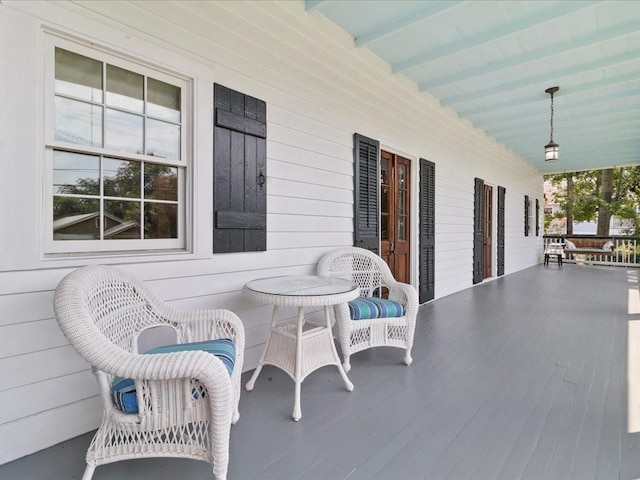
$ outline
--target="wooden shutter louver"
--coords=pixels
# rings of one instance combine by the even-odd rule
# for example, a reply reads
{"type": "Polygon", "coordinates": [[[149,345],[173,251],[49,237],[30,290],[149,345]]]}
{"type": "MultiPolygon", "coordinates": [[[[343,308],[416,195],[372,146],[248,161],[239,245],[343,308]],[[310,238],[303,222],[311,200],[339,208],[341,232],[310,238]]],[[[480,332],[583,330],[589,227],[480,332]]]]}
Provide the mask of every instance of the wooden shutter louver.
{"type": "Polygon", "coordinates": [[[529,196],[525,194],[524,199],[524,234],[525,236],[529,236],[530,229],[529,218],[529,196]]]}
{"type": "Polygon", "coordinates": [[[536,215],[535,222],[535,235],[539,237],[540,224],[539,220],[540,216],[540,208],[539,199],[536,198],[535,203],[535,217],[536,215]]]}
{"type": "Polygon", "coordinates": [[[380,173],[379,158],[380,153],[378,141],[363,136],[359,134],[354,134],[354,166],[355,170],[354,179],[354,245],[371,251],[379,255],[380,251],[379,222],[380,217],[379,196],[380,173]]]}
{"type": "Polygon", "coordinates": [[[433,299],[435,294],[435,280],[434,276],[435,264],[435,163],[420,158],[420,167],[419,230],[419,301],[422,303],[433,299]]]}
{"type": "Polygon", "coordinates": [[[214,141],[213,196],[214,226],[213,231],[213,253],[222,253],[266,250],[266,103],[258,99],[241,93],[215,83],[214,88],[214,141]]]}
{"type": "Polygon", "coordinates": [[[483,240],[484,234],[483,230],[484,224],[483,220],[484,202],[484,180],[475,177],[474,194],[474,223],[473,246],[473,285],[482,282],[483,278],[483,240]]]}
{"type": "Polygon", "coordinates": [[[500,276],[504,275],[505,268],[505,254],[504,250],[505,244],[505,199],[506,191],[505,187],[498,186],[498,200],[497,223],[497,275],[500,276]]]}

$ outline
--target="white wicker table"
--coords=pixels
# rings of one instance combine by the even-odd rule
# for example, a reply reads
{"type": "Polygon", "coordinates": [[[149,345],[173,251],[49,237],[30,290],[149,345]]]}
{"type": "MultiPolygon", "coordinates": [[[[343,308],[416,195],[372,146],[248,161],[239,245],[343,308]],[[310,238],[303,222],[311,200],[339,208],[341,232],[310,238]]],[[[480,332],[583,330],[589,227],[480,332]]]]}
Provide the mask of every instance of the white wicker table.
{"type": "Polygon", "coordinates": [[[301,418],[300,389],[302,381],[311,373],[322,366],[335,365],[339,371],[349,392],[354,389],[343,368],[334,343],[329,310],[330,306],[351,301],[359,296],[359,287],[351,282],[335,278],[312,275],[305,276],[287,276],[258,279],[246,284],[242,292],[256,302],[274,305],[270,333],[263,353],[256,369],[246,386],[247,391],[252,390],[264,364],[277,366],[289,374],[295,383],[295,396],[293,414],[293,418],[296,422],[301,418]],[[304,308],[311,306],[324,306],[325,321],[322,325],[304,319],[304,308]],[[298,306],[298,319],[277,322],[278,306],[298,306]]]}

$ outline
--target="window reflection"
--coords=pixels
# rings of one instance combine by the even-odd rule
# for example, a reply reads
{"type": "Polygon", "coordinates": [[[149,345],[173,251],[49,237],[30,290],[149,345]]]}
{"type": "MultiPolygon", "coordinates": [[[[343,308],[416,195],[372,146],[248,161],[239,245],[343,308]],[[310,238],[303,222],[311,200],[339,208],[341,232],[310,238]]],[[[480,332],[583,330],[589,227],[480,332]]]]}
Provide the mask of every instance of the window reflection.
{"type": "Polygon", "coordinates": [[[104,226],[104,239],[141,239],[140,218],[140,202],[104,200],[104,214],[103,218],[104,226]]]}
{"type": "Polygon", "coordinates": [[[147,155],[178,160],[180,159],[180,127],[181,126],[151,119],[147,119],[147,155]]]}
{"type": "Polygon", "coordinates": [[[70,152],[54,151],[53,160],[53,190],[54,194],[99,195],[100,170],[100,157],[70,152]]]}
{"type": "Polygon", "coordinates": [[[102,62],[74,53],[56,47],[55,54],[55,89],[56,93],[67,95],[82,99],[102,103],[102,62]]]}
{"type": "Polygon", "coordinates": [[[178,210],[183,208],[178,202],[178,171],[181,167],[151,163],[136,155],[146,155],[146,159],[163,158],[176,165],[181,158],[182,127],[181,88],[138,73],[64,50],[55,48],[54,139],[71,145],[69,150],[85,151],[79,154],[54,148],[52,175],[54,240],[96,240],[152,238],[157,239],[178,239],[178,210]],[[109,149],[103,155],[95,154],[95,148],[109,149]]]}
{"type": "Polygon", "coordinates": [[[180,113],[181,107],[180,88],[152,78],[148,78],[147,86],[148,92],[148,98],[147,111],[148,115],[161,119],[177,123],[182,119],[180,113]]]}
{"type": "Polygon", "coordinates": [[[141,167],[139,162],[111,159],[105,159],[103,168],[104,186],[104,196],[131,198],[140,198],[141,172],[141,167]]]}
{"type": "Polygon", "coordinates": [[[105,147],[115,150],[139,154],[143,154],[143,117],[107,108],[106,113],[105,140],[105,147]]]}
{"type": "Polygon", "coordinates": [[[106,102],[108,105],[125,109],[136,112],[142,113],[144,106],[144,78],[142,75],[117,67],[111,65],[107,65],[106,80],[106,102]]]}
{"type": "Polygon", "coordinates": [[[177,223],[177,204],[155,203],[145,202],[144,225],[144,237],[150,239],[173,238],[178,238],[177,223]]]}
{"type": "Polygon", "coordinates": [[[144,170],[144,195],[145,199],[163,200],[177,201],[178,197],[177,192],[177,175],[178,169],[174,167],[170,167],[145,163],[144,170]]]}
{"type": "Polygon", "coordinates": [[[99,200],[93,199],[70,197],[63,197],[55,196],[53,204],[53,236],[54,240],[92,240],[100,238],[99,210],[100,210],[99,200]]]}
{"type": "Polygon", "coordinates": [[[62,97],[55,97],[55,139],[61,141],[77,144],[99,147],[102,147],[102,107],[79,101],[72,100],[62,97]]]}

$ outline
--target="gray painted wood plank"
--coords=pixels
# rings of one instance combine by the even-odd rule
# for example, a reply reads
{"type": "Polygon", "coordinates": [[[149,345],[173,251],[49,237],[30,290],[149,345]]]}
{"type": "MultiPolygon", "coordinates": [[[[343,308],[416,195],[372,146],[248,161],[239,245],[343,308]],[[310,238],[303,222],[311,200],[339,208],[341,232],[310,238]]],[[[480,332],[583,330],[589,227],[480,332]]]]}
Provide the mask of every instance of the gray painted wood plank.
{"type": "MultiPolygon", "coordinates": [[[[325,367],[311,374],[302,385],[302,421],[292,422],[293,382],[283,371],[266,366],[252,392],[242,392],[239,423],[231,430],[231,459],[228,480],[404,480],[585,479],[640,478],[640,435],[626,433],[626,343],[628,314],[626,310],[628,284],[626,270],[572,265],[540,265],[437,300],[421,307],[412,366],[403,366],[401,349],[382,348],[353,355],[350,376],[356,390],[347,392],[335,367],[325,367]]],[[[8,480],[50,478],[68,479],[81,476],[89,434],[0,467],[0,478],[8,480]]],[[[173,459],[146,459],[99,466],[94,480],[132,478],[165,480],[178,478],[211,479],[211,468],[207,463],[173,459]]]]}

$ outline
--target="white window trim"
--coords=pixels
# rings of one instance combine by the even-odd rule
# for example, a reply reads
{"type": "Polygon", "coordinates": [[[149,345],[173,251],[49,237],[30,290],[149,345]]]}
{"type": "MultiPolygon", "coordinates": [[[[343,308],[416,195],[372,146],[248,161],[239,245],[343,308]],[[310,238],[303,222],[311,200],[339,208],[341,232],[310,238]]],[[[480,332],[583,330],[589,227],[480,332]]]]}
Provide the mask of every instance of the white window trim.
{"type": "MultiPolygon", "coordinates": [[[[194,78],[133,58],[129,55],[83,42],[66,38],[58,33],[44,30],[44,111],[43,180],[42,233],[43,259],[52,259],[86,257],[115,257],[137,255],[190,254],[193,246],[193,229],[188,227],[192,225],[193,205],[192,196],[193,176],[194,156],[193,129],[194,119],[194,78]],[[181,161],[173,161],[154,158],[154,163],[165,163],[172,166],[179,166],[178,196],[179,214],[177,239],[57,241],[53,241],[52,192],[52,160],[54,147],[74,150],[74,145],[54,140],[54,54],[56,46],[113,65],[147,75],[162,81],[180,86],[182,112],[181,161]]],[[[103,154],[113,153],[106,149],[75,146],[79,151],[103,154]]],[[[125,154],[118,154],[118,158],[149,159],[145,155],[125,154]]]]}

